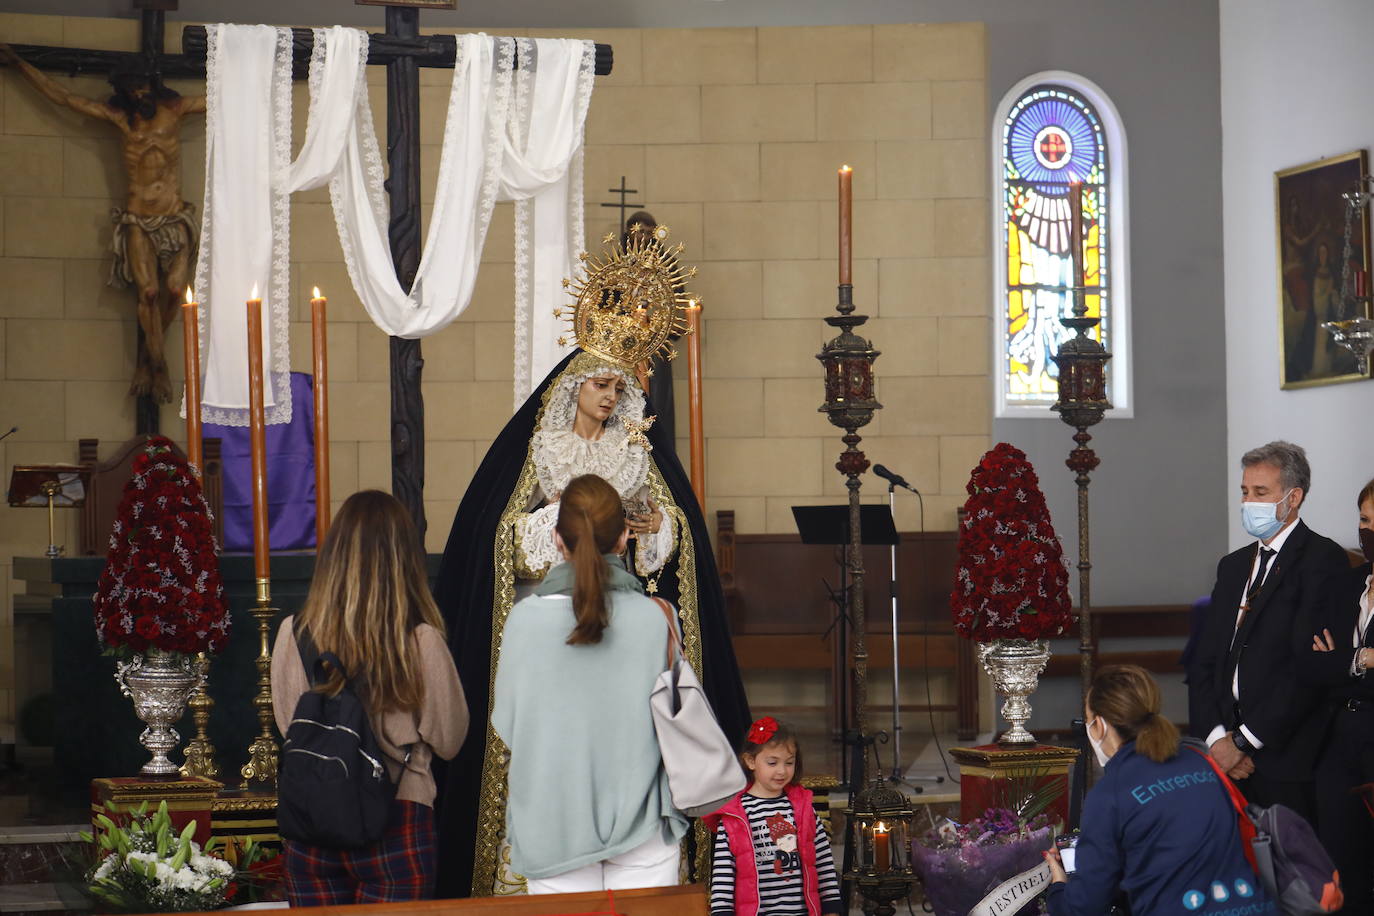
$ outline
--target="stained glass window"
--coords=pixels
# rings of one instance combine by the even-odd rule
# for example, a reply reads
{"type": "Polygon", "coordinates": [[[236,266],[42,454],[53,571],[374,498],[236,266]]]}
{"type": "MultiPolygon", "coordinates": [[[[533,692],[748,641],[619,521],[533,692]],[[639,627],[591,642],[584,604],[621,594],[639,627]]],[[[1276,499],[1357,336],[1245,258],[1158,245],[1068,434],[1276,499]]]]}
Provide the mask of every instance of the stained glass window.
{"type": "Polygon", "coordinates": [[[1006,270],[1000,308],[1002,402],[1008,407],[1043,407],[1056,401],[1058,370],[1051,358],[1072,331],[1063,327],[1059,318],[1071,316],[1072,300],[1066,288],[1073,283],[1069,239],[1071,182],[1081,182],[1083,223],[1086,239],[1083,265],[1088,315],[1102,318],[1093,335],[1111,351],[1113,347],[1112,247],[1110,208],[1111,162],[1107,131],[1096,107],[1079,92],[1064,85],[1038,82],[1013,99],[1001,126],[1002,196],[1002,239],[1006,270]]]}

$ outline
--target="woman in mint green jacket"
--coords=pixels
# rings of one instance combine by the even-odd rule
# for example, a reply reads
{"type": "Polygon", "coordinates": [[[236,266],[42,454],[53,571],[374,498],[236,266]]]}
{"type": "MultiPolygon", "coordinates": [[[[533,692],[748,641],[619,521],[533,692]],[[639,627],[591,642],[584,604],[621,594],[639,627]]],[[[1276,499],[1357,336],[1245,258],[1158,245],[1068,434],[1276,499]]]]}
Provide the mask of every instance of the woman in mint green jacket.
{"type": "Polygon", "coordinates": [[[687,828],[687,819],[673,807],[647,700],[658,675],[666,666],[669,629],[662,607],[644,595],[639,581],[626,570],[621,559],[629,535],[619,494],[602,478],[587,474],[571,480],[561,495],[555,542],[565,561],[551,569],[534,594],[515,604],[505,625],[495,679],[492,727],[510,751],[506,837],[510,847],[511,882],[523,876],[532,894],[672,885],[679,880],[679,842],[687,828]]]}

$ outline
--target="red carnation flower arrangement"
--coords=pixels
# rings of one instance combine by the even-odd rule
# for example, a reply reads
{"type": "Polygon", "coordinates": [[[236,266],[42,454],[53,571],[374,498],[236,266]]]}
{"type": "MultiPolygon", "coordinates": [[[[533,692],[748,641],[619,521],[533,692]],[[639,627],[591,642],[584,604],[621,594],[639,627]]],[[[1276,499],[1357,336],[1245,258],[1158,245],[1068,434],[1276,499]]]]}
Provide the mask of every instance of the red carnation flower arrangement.
{"type": "Polygon", "coordinates": [[[107,653],[121,656],[142,655],[152,648],[175,653],[219,652],[227,644],[230,626],[209,510],[198,481],[187,462],[175,453],[168,438],[152,438],[133,462],[133,475],[126,485],[111,533],[108,556],[94,599],[96,633],[107,653]]]}
{"type": "Polygon", "coordinates": [[[1073,618],[1062,548],[1054,532],[1038,479],[1024,453],[1004,442],[986,453],[971,474],[960,532],[955,581],[950,601],[955,629],[960,635],[982,643],[1005,638],[1035,640],[1059,635],[1067,630],[1073,618]]]}

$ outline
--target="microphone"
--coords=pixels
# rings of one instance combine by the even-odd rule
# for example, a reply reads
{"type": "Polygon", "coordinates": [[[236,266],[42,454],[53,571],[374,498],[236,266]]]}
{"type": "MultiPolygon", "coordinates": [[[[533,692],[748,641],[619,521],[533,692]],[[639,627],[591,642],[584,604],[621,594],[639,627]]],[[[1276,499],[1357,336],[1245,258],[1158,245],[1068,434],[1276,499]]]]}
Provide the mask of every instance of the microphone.
{"type": "Polygon", "coordinates": [[[18,426],[13,426],[1,436],[0,434],[0,441],[6,438],[12,434],[18,431],[18,426]]]}
{"type": "Polygon", "coordinates": [[[907,489],[911,492],[919,494],[918,490],[907,482],[904,478],[880,464],[875,464],[872,469],[876,475],[888,481],[894,486],[907,489]]]}

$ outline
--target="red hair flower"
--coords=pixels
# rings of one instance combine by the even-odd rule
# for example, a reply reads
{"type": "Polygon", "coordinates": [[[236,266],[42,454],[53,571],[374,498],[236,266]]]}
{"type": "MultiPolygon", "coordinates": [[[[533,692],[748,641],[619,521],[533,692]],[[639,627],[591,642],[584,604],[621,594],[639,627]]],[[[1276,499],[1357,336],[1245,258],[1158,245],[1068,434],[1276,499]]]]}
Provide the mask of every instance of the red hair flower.
{"type": "Polygon", "coordinates": [[[778,723],[772,716],[765,716],[752,724],[747,736],[747,741],[753,744],[764,745],[775,735],[779,727],[778,723]]]}

